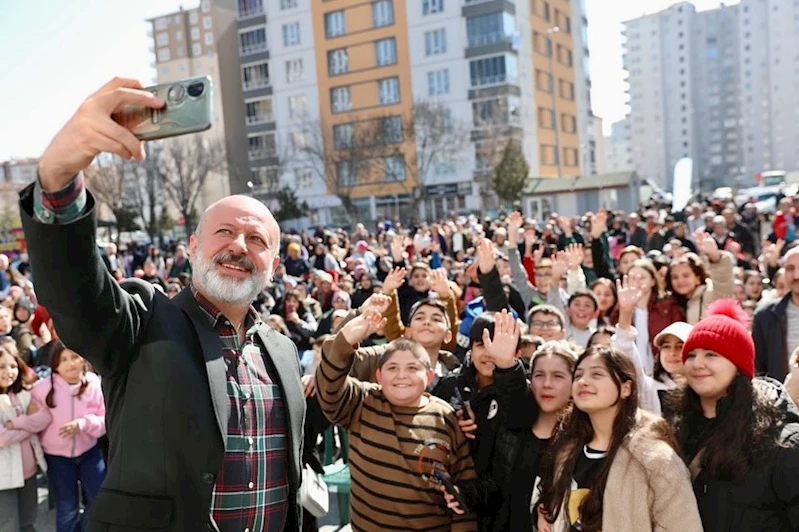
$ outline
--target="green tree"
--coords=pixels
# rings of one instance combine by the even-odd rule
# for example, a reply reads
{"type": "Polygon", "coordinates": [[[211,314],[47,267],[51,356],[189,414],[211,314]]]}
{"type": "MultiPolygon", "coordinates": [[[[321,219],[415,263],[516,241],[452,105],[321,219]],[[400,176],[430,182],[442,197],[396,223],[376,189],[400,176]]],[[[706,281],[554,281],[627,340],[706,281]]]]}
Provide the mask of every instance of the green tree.
{"type": "Polygon", "coordinates": [[[293,189],[287,186],[285,186],[279,190],[276,198],[279,208],[274,214],[277,221],[281,222],[302,217],[308,213],[309,209],[307,202],[303,201],[299,201],[293,189]]]}
{"type": "Polygon", "coordinates": [[[139,213],[135,206],[124,204],[117,207],[114,212],[117,224],[118,233],[138,231],[142,229],[136,221],[139,216],[139,213]]]}
{"type": "Polygon", "coordinates": [[[493,182],[494,191],[499,199],[506,204],[511,204],[519,199],[521,193],[524,189],[529,177],[530,168],[526,160],[519,144],[517,140],[510,138],[506,144],[500,162],[494,169],[493,182]]]}

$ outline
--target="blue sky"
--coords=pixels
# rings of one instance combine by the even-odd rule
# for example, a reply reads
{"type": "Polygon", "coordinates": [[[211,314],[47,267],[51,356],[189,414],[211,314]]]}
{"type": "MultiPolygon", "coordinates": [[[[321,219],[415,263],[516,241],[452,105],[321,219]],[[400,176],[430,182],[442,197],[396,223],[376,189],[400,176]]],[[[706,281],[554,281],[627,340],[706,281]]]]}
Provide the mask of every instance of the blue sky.
{"type": "MultiPolygon", "coordinates": [[[[2,123],[0,130],[0,161],[13,157],[38,156],[84,98],[115,75],[138,78],[147,85],[155,75],[149,64],[154,60],[150,53],[146,19],[177,10],[182,5],[188,8],[198,5],[200,1],[152,0],[0,0],[0,95],[2,123]]],[[[605,119],[605,127],[624,116],[624,88],[621,55],[621,21],[654,12],[676,3],[671,0],[587,0],[593,88],[592,96],[595,113],[605,119]]],[[[697,0],[693,3],[701,10],[718,6],[720,0],[697,0]]]]}

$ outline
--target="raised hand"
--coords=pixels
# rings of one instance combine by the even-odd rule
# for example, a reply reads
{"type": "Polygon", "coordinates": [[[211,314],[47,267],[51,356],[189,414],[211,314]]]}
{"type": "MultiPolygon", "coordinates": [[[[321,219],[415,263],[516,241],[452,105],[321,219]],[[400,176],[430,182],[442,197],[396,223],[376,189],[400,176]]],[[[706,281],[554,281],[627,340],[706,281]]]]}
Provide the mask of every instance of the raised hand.
{"type": "Polygon", "coordinates": [[[621,309],[628,310],[634,309],[644,295],[644,290],[640,287],[635,287],[631,286],[627,277],[625,274],[623,281],[617,280],[616,282],[618,303],[621,309]]]}
{"type": "Polygon", "coordinates": [[[407,246],[407,238],[403,235],[398,234],[393,237],[391,244],[391,251],[393,260],[396,262],[403,260],[404,254],[406,250],[407,246]]]}
{"type": "Polygon", "coordinates": [[[765,247],[763,257],[769,266],[773,267],[777,267],[785,244],[785,240],[779,239],[776,244],[772,243],[765,247]]]}
{"type": "Polygon", "coordinates": [[[478,262],[479,268],[481,273],[486,274],[490,272],[495,267],[494,246],[492,241],[484,237],[479,243],[477,247],[478,262]]]}
{"type": "Polygon", "coordinates": [[[518,321],[507,310],[503,309],[502,312],[495,313],[495,322],[493,340],[488,329],[483,330],[483,344],[486,350],[491,356],[495,366],[501,369],[507,369],[513,367],[516,362],[516,356],[520,334],[520,326],[518,321]]]}
{"type": "Polygon", "coordinates": [[[579,244],[573,243],[568,245],[566,251],[565,249],[565,254],[569,270],[576,270],[582,265],[584,258],[583,246],[579,244]]]}
{"type": "Polygon", "coordinates": [[[571,220],[566,217],[559,216],[557,219],[557,223],[562,232],[567,236],[572,236],[573,232],[571,225],[571,220]]]}
{"type": "Polygon", "coordinates": [[[407,271],[403,266],[398,268],[393,268],[384,281],[383,280],[382,290],[384,294],[389,295],[402,286],[405,282],[407,271]]]}
{"type": "Polygon", "coordinates": [[[597,239],[601,237],[607,230],[608,212],[604,209],[600,209],[597,213],[593,220],[591,227],[591,231],[590,235],[592,239],[597,239]]]}
{"type": "Polygon", "coordinates": [[[341,328],[340,332],[348,343],[352,345],[357,345],[377,332],[385,325],[387,320],[379,313],[373,309],[366,309],[361,315],[349,321],[341,328]]]}
{"type": "Polygon", "coordinates": [[[81,171],[88,167],[96,156],[103,152],[116,154],[126,160],[134,159],[143,160],[145,156],[142,143],[130,131],[113,120],[112,115],[123,107],[132,105],[153,108],[161,108],[164,104],[163,100],[144,90],[139,82],[132,79],[114,78],[83,102],[79,108],[53,139],[39,161],[39,178],[44,191],[54,191],[62,188],[81,171]]]}
{"type": "Polygon", "coordinates": [[[533,254],[534,262],[537,266],[543,258],[545,248],[543,244],[540,244],[533,249],[533,254]]]}
{"type": "Polygon", "coordinates": [[[717,261],[720,255],[718,245],[714,238],[703,230],[699,229],[693,234],[700,254],[707,256],[712,262],[717,261]]]}
{"type": "Polygon", "coordinates": [[[378,293],[374,293],[361,305],[361,311],[364,312],[367,310],[373,310],[383,315],[392,301],[390,296],[378,293]]]}
{"type": "Polygon", "coordinates": [[[507,219],[508,225],[507,229],[508,233],[508,242],[510,247],[516,247],[518,239],[518,233],[524,222],[522,214],[517,211],[513,211],[507,219]]]}
{"type": "Polygon", "coordinates": [[[553,286],[557,286],[569,268],[569,262],[565,251],[558,251],[555,255],[551,257],[552,261],[552,273],[551,282],[553,286]]]}
{"type": "Polygon", "coordinates": [[[450,295],[450,288],[449,288],[447,271],[443,268],[438,268],[430,272],[429,280],[431,289],[438,294],[439,299],[447,299],[450,295]]]}

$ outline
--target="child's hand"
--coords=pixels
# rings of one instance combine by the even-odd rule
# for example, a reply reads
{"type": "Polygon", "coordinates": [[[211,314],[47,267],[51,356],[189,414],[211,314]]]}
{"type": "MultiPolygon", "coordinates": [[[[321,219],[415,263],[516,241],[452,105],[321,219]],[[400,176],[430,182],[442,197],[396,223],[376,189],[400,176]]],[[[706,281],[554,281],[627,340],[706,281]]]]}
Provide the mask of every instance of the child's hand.
{"type": "Polygon", "coordinates": [[[9,420],[5,422],[5,426],[6,430],[15,430],[13,424],[14,423],[10,420],[9,420]]]}
{"type": "Polygon", "coordinates": [[[569,245],[565,251],[566,253],[566,257],[569,270],[577,270],[582,264],[584,260],[584,254],[582,245],[573,243],[569,245]]]}
{"type": "Polygon", "coordinates": [[[395,268],[388,274],[383,283],[382,290],[384,294],[388,295],[392,293],[404,284],[407,271],[403,266],[399,268],[395,268]]]}
{"type": "Polygon", "coordinates": [[[497,368],[504,369],[512,368],[516,363],[516,356],[520,332],[520,326],[517,320],[507,310],[503,309],[501,313],[496,313],[493,340],[488,329],[484,329],[483,334],[483,343],[487,352],[491,355],[494,364],[497,368]]]}
{"type": "Polygon", "coordinates": [[[630,285],[627,275],[624,275],[623,281],[617,280],[616,282],[618,303],[621,309],[628,310],[634,309],[644,295],[643,289],[631,286],[630,285]]]}
{"type": "Polygon", "coordinates": [[[391,297],[383,294],[374,293],[361,305],[361,312],[371,309],[383,314],[388,308],[391,302],[391,297]]]}
{"type": "Polygon", "coordinates": [[[37,400],[32,400],[29,405],[26,414],[27,415],[29,416],[34,414],[39,411],[40,411],[41,408],[37,400]]]}
{"type": "Polygon", "coordinates": [[[493,242],[485,237],[479,242],[477,249],[479,270],[484,275],[489,273],[495,267],[494,248],[493,242]]]}
{"type": "MultiPolygon", "coordinates": [[[[456,498],[453,494],[450,494],[445,485],[441,485],[440,490],[444,493],[444,497],[448,507],[456,514],[461,515],[465,513],[458,502],[456,498]]],[[[459,488],[455,485],[455,489],[458,493],[460,492],[459,488]]]]}
{"type": "Polygon", "coordinates": [[[362,314],[344,325],[338,334],[342,334],[347,342],[352,345],[357,345],[368,338],[386,324],[387,320],[377,311],[371,308],[365,310],[362,314]]]}
{"type": "Polygon", "coordinates": [[[444,299],[449,297],[450,289],[449,289],[447,273],[443,267],[430,271],[430,288],[437,293],[440,299],[444,299]]]}
{"type": "Polygon", "coordinates": [[[456,411],[456,415],[458,418],[458,422],[461,430],[466,438],[472,440],[476,439],[476,432],[478,428],[475,420],[471,416],[466,413],[464,409],[460,409],[456,411]]]}
{"type": "Polygon", "coordinates": [[[315,396],[317,392],[315,382],[315,375],[304,375],[301,379],[303,385],[304,393],[304,397],[306,398],[315,396]]]}
{"type": "Polygon", "coordinates": [[[63,438],[67,438],[72,437],[76,435],[80,432],[80,428],[79,424],[77,420],[73,420],[63,425],[59,429],[59,435],[63,438]]]}

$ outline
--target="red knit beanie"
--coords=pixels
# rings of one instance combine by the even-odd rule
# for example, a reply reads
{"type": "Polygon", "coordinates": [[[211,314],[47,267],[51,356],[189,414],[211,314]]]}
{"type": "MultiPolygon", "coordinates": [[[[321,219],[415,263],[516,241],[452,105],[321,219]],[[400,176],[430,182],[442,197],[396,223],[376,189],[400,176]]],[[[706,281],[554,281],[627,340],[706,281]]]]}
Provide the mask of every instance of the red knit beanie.
{"type": "Polygon", "coordinates": [[[685,361],[689,352],[698,348],[712,351],[726,358],[751,379],[754,375],[754,368],[755,348],[751,333],[746,329],[750,318],[735,299],[719,299],[710,305],[706,316],[696,324],[687,339],[682,350],[682,360],[685,361]]]}

